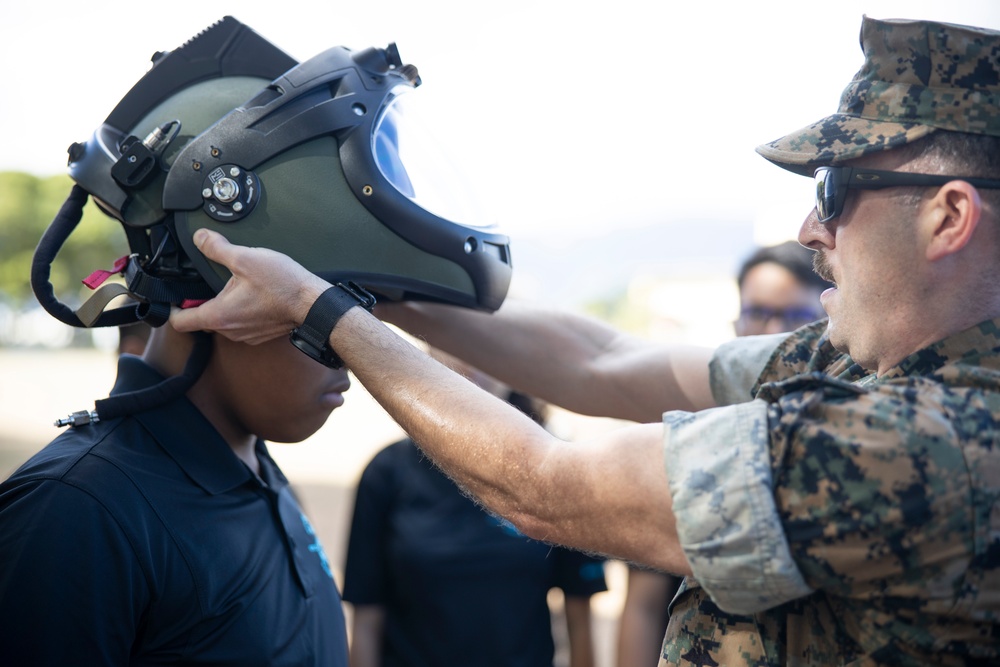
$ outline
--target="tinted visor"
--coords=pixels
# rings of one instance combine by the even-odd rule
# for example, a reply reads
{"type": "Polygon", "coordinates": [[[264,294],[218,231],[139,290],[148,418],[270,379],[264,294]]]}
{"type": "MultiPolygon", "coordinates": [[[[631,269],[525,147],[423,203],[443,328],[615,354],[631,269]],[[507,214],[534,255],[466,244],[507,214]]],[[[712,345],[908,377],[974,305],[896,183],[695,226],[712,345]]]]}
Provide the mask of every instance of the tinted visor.
{"type": "Polygon", "coordinates": [[[419,98],[405,95],[412,88],[400,85],[390,93],[373,128],[372,149],[377,164],[383,176],[402,194],[422,208],[443,219],[465,226],[480,228],[494,227],[496,220],[487,211],[471,186],[447,156],[441,143],[433,138],[420,118],[419,98]]]}

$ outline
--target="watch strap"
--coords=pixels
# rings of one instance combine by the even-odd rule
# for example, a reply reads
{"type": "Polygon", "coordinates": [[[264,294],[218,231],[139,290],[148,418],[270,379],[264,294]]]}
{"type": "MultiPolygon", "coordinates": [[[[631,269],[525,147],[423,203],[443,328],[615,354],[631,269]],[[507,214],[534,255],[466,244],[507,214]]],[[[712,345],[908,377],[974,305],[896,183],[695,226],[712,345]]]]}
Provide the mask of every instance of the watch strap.
{"type": "Polygon", "coordinates": [[[370,312],[376,303],[375,297],[355,282],[334,284],[320,295],[311,307],[303,323],[290,332],[290,340],[298,349],[320,363],[332,368],[343,368],[343,362],[329,345],[329,337],[340,318],[354,306],[361,306],[370,312]]]}

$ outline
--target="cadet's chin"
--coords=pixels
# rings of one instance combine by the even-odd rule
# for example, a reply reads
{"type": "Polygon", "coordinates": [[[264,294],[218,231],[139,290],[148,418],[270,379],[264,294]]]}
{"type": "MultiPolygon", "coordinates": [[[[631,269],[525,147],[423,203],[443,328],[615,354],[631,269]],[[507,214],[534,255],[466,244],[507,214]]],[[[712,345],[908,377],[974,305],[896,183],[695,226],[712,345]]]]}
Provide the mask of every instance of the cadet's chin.
{"type": "Polygon", "coordinates": [[[332,413],[332,408],[317,414],[289,419],[277,427],[265,430],[256,431],[257,436],[269,442],[293,444],[305,440],[313,435],[322,428],[332,413]]]}

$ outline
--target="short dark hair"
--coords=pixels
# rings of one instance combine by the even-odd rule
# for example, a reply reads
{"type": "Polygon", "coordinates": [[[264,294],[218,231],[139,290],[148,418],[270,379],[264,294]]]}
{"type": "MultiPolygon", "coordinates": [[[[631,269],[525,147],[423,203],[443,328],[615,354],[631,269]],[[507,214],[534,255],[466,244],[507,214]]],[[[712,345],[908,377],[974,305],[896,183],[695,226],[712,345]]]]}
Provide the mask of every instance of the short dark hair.
{"type": "MultiPolygon", "coordinates": [[[[905,161],[923,159],[931,164],[921,170],[930,173],[942,173],[955,176],[975,177],[991,179],[1000,179],[1000,137],[942,130],[938,130],[925,137],[914,142],[893,150],[902,156],[905,161]]],[[[979,192],[982,199],[996,209],[1000,209],[1000,190],[980,188],[979,192]]],[[[1000,210],[994,210],[994,216],[1000,216],[1000,210]]],[[[913,197],[918,200],[919,195],[913,197]]]]}
{"type": "Polygon", "coordinates": [[[757,250],[744,261],[738,273],[737,279],[738,287],[742,289],[746,276],[753,267],[764,263],[774,263],[788,270],[800,282],[804,285],[824,289],[832,285],[817,274],[813,268],[813,252],[794,241],[787,241],[776,245],[763,247],[757,250]]]}
{"type": "Polygon", "coordinates": [[[1000,137],[939,130],[919,140],[894,150],[911,159],[925,156],[940,163],[940,169],[953,175],[994,179],[1000,178],[1000,137]]]}

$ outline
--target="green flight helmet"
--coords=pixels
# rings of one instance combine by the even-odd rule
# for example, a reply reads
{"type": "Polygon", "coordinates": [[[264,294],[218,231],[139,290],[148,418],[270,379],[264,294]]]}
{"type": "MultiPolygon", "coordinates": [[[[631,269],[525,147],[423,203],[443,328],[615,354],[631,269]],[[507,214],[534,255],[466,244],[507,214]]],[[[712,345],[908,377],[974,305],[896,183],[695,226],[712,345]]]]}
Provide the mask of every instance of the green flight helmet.
{"type": "Polygon", "coordinates": [[[236,244],[270,248],[286,254],[329,282],[352,281],[387,300],[428,300],[489,311],[499,308],[507,293],[511,272],[509,242],[420,122],[417,69],[402,62],[395,45],[358,51],[335,46],[300,64],[232,17],[226,17],[172,52],[154,54],[152,69],[128,92],[89,141],[69,147],[69,172],[77,186],[37,249],[31,281],[42,305],[60,320],[75,326],[121,325],[142,319],[156,327],[166,321],[171,305],[190,305],[218,294],[231,275],[225,268],[206,259],[193,244],[192,235],[199,228],[214,229],[236,244]],[[131,253],[114,266],[125,282],[103,285],[85,305],[73,313],[55,299],[48,281],[50,262],[75,225],[87,196],[124,226],[131,253]],[[135,304],[105,311],[111,300],[126,294],[135,304]]]}

